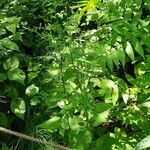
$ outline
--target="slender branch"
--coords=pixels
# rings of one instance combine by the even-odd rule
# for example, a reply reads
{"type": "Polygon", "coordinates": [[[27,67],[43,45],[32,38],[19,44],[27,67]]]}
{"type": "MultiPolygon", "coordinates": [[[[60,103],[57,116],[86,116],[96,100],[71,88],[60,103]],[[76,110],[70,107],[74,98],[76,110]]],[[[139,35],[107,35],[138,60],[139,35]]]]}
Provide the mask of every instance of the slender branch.
{"type": "Polygon", "coordinates": [[[70,150],[70,149],[64,146],[62,146],[53,142],[49,142],[45,140],[42,140],[38,138],[35,138],[31,136],[21,133],[13,131],[12,130],[1,127],[0,126],[0,131],[6,133],[10,135],[13,135],[20,138],[28,140],[34,142],[45,145],[47,145],[54,148],[54,149],[59,150],[70,150]]]}

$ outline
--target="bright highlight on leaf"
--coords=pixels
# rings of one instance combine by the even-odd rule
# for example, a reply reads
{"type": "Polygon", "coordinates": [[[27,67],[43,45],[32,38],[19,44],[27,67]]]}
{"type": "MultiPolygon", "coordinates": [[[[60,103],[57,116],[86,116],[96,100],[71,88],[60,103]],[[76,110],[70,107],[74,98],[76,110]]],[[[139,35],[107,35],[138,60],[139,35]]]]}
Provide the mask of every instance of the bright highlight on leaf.
{"type": "Polygon", "coordinates": [[[101,93],[101,94],[105,96],[105,101],[108,103],[113,103],[115,105],[118,99],[119,95],[118,85],[114,82],[112,80],[104,79],[103,79],[101,83],[102,88],[101,93]]]}
{"type": "Polygon", "coordinates": [[[28,96],[31,96],[37,94],[39,92],[39,88],[36,86],[32,84],[32,85],[27,88],[25,92],[28,96]]]}
{"type": "Polygon", "coordinates": [[[96,4],[97,0],[89,0],[89,2],[87,4],[86,8],[88,12],[89,12],[96,8],[96,4]]]}
{"type": "Polygon", "coordinates": [[[90,12],[94,9],[95,9],[97,4],[97,0],[82,0],[76,3],[78,4],[72,7],[74,8],[78,8],[82,7],[83,10],[89,12],[90,12]]]}
{"type": "Polygon", "coordinates": [[[150,135],[148,136],[139,142],[134,149],[135,150],[142,150],[150,147],[150,135]]]}

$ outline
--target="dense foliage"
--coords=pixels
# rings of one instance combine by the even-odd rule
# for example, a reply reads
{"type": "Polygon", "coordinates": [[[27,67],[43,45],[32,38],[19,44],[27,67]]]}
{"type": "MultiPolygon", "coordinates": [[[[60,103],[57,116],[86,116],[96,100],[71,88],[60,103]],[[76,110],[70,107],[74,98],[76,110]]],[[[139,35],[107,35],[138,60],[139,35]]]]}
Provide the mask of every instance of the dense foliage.
{"type": "MultiPolygon", "coordinates": [[[[150,0],[84,0],[80,1],[62,0],[1,0],[0,3],[0,126],[4,127],[46,140],[53,141],[76,150],[135,150],[150,148],[150,44],[150,0]]],[[[12,136],[0,133],[0,145],[2,150],[36,150],[41,149],[48,150],[52,148],[16,138],[12,136]]]]}

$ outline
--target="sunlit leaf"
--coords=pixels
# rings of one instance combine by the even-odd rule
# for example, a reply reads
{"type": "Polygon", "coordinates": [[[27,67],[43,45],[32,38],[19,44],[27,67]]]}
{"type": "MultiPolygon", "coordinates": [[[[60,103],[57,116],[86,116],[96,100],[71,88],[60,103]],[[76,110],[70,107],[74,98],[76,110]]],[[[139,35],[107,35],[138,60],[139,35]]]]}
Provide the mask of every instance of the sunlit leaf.
{"type": "Polygon", "coordinates": [[[23,84],[24,84],[25,77],[26,77],[24,72],[20,69],[16,68],[18,69],[14,69],[7,72],[8,79],[13,81],[17,81],[23,84]]]}
{"type": "Polygon", "coordinates": [[[102,87],[101,94],[105,96],[105,102],[110,103],[111,102],[115,105],[118,99],[119,95],[118,87],[116,83],[111,80],[105,79],[103,79],[101,83],[101,89],[102,87]]]}
{"type": "Polygon", "coordinates": [[[148,102],[145,102],[141,104],[140,105],[140,106],[145,107],[146,107],[150,108],[150,101],[146,101],[148,102]]]}
{"type": "Polygon", "coordinates": [[[80,125],[82,122],[83,126],[85,124],[81,121],[83,120],[76,116],[70,116],[68,122],[71,129],[74,130],[78,131],[83,127],[80,125]]]}
{"type": "Polygon", "coordinates": [[[52,131],[56,129],[60,126],[60,117],[56,116],[52,116],[54,117],[50,117],[52,118],[48,120],[37,126],[37,127],[47,129],[50,131],[52,131]]]}
{"type": "Polygon", "coordinates": [[[15,24],[9,24],[11,25],[7,25],[6,28],[11,32],[14,34],[15,34],[17,25],[15,24]]]}
{"type": "Polygon", "coordinates": [[[25,92],[28,96],[31,96],[37,94],[39,92],[39,88],[36,86],[32,84],[31,86],[30,84],[29,88],[28,86],[25,92]]]}
{"type": "Polygon", "coordinates": [[[133,62],[134,60],[134,52],[132,47],[130,43],[131,42],[127,42],[127,44],[125,50],[127,54],[131,59],[133,62]]]}
{"type": "Polygon", "coordinates": [[[119,97],[119,92],[118,85],[115,84],[115,85],[112,92],[112,103],[115,105],[119,97]]]}
{"type": "Polygon", "coordinates": [[[135,150],[140,150],[145,149],[150,147],[150,135],[148,136],[139,142],[134,149],[135,150]]]}
{"type": "Polygon", "coordinates": [[[24,117],[25,111],[26,113],[26,108],[24,100],[20,98],[16,99],[13,99],[11,103],[11,107],[12,113],[13,111],[16,115],[17,116],[23,119],[24,117]]]}
{"type": "Polygon", "coordinates": [[[29,82],[30,82],[38,76],[38,72],[31,72],[28,74],[28,78],[29,82]]]}
{"type": "Polygon", "coordinates": [[[107,121],[107,119],[109,114],[109,110],[99,113],[94,113],[94,115],[91,120],[92,121],[92,125],[95,127],[107,121]]]}
{"type": "Polygon", "coordinates": [[[7,48],[8,53],[10,51],[19,51],[19,48],[17,44],[9,39],[10,38],[5,38],[1,40],[2,46],[6,48],[7,48]]]}
{"type": "Polygon", "coordinates": [[[18,68],[19,66],[19,62],[18,58],[14,56],[14,57],[8,59],[3,65],[4,69],[8,70],[12,70],[18,68]]]}

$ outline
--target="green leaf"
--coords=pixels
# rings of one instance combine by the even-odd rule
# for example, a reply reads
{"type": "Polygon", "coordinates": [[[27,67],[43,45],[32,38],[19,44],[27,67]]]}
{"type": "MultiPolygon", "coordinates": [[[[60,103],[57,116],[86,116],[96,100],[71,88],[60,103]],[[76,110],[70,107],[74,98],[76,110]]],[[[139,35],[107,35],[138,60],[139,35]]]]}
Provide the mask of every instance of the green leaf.
{"type": "Polygon", "coordinates": [[[73,35],[71,34],[78,33],[80,30],[81,29],[75,26],[67,25],[65,27],[67,32],[69,33],[67,34],[73,35]]]}
{"type": "Polygon", "coordinates": [[[76,88],[77,86],[74,82],[70,81],[65,82],[67,83],[65,87],[68,93],[72,93],[76,88]]]}
{"type": "Polygon", "coordinates": [[[118,85],[115,84],[115,85],[112,92],[112,103],[115,105],[118,99],[119,95],[118,85]]]}
{"type": "Polygon", "coordinates": [[[25,77],[26,77],[24,72],[20,69],[16,68],[18,69],[9,70],[7,73],[8,79],[13,81],[17,81],[22,84],[24,84],[25,77]]]}
{"type": "Polygon", "coordinates": [[[106,90],[107,92],[107,90],[112,88],[112,86],[113,88],[115,84],[112,80],[106,79],[102,79],[101,84],[102,89],[104,89],[104,94],[106,90]]]}
{"type": "Polygon", "coordinates": [[[83,130],[82,130],[78,132],[72,136],[70,142],[71,140],[71,145],[72,149],[77,150],[85,150],[89,149],[89,145],[91,144],[92,136],[91,132],[85,129],[83,130]]]}
{"type": "Polygon", "coordinates": [[[101,102],[96,104],[93,106],[94,113],[95,112],[96,112],[100,113],[108,110],[112,108],[113,107],[112,103],[107,103],[101,102]]]}
{"type": "Polygon", "coordinates": [[[114,63],[118,68],[119,65],[119,61],[118,52],[112,52],[112,59],[114,63]]]}
{"type": "Polygon", "coordinates": [[[6,76],[4,73],[0,73],[0,82],[4,82],[2,81],[6,80],[7,77],[6,76]]]}
{"type": "Polygon", "coordinates": [[[140,82],[141,80],[140,84],[145,88],[145,87],[150,85],[150,73],[149,73],[142,75],[141,79],[140,82]]]}
{"type": "Polygon", "coordinates": [[[34,106],[40,103],[40,100],[34,97],[30,100],[31,107],[32,106],[34,106]]]}
{"type": "Polygon", "coordinates": [[[147,21],[139,19],[139,21],[143,27],[145,27],[149,25],[150,21],[147,21]]]}
{"type": "Polygon", "coordinates": [[[145,58],[144,55],[144,51],[142,47],[139,42],[136,42],[135,49],[143,58],[145,58]]]}
{"type": "Polygon", "coordinates": [[[38,76],[38,72],[31,72],[28,74],[28,79],[30,83],[34,78],[36,78],[38,76]]]}
{"type": "Polygon", "coordinates": [[[14,57],[8,59],[3,65],[4,69],[7,70],[11,70],[15,69],[19,67],[19,62],[18,58],[14,56],[14,57]]]}
{"type": "Polygon", "coordinates": [[[150,101],[146,101],[148,102],[145,102],[141,104],[140,105],[140,106],[145,107],[146,107],[150,108],[150,101]]]}
{"type": "Polygon", "coordinates": [[[25,93],[29,96],[31,96],[37,94],[39,92],[39,88],[33,84],[31,85],[26,89],[25,93]]]}
{"type": "Polygon", "coordinates": [[[7,38],[5,38],[0,41],[1,42],[3,47],[6,48],[7,48],[8,53],[10,51],[19,51],[19,49],[18,45],[14,42],[13,42],[9,39],[7,38]]]}
{"type": "Polygon", "coordinates": [[[107,79],[103,79],[101,83],[101,89],[102,87],[101,92],[101,93],[104,97],[105,95],[105,102],[108,103],[113,103],[115,105],[118,99],[119,93],[118,89],[118,85],[114,82],[111,80],[107,79]]]}
{"type": "Polygon", "coordinates": [[[91,117],[92,126],[96,127],[97,126],[107,121],[108,115],[109,117],[109,110],[108,110],[106,111],[105,111],[101,113],[94,113],[92,119],[91,117]]]}
{"type": "Polygon", "coordinates": [[[53,130],[57,129],[60,125],[60,117],[56,116],[53,116],[52,118],[48,120],[37,126],[37,127],[47,129],[53,132],[53,130]]]}
{"type": "Polygon", "coordinates": [[[15,34],[17,25],[15,24],[9,24],[11,25],[7,25],[6,28],[11,32],[14,34],[15,34]]]}
{"type": "Polygon", "coordinates": [[[31,62],[29,64],[28,71],[33,72],[31,71],[35,72],[39,71],[41,66],[42,65],[38,62],[39,63],[31,62]]]}
{"type": "Polygon", "coordinates": [[[68,119],[69,118],[67,114],[65,114],[61,119],[61,126],[63,129],[67,129],[66,130],[70,128],[69,126],[68,119]]]}
{"type": "Polygon", "coordinates": [[[113,61],[110,54],[107,56],[107,64],[111,72],[113,69],[113,61]]]}
{"type": "Polygon", "coordinates": [[[121,49],[119,49],[117,53],[119,59],[123,66],[125,65],[125,54],[123,50],[121,49]]]}
{"type": "Polygon", "coordinates": [[[133,62],[134,60],[134,52],[132,47],[130,43],[128,41],[125,49],[125,50],[127,54],[131,59],[133,62]]]}
{"type": "Polygon", "coordinates": [[[13,87],[10,87],[8,96],[12,97],[13,99],[17,99],[19,96],[19,90],[12,86],[13,87]]]}
{"type": "Polygon", "coordinates": [[[94,149],[92,150],[112,150],[113,145],[116,145],[117,141],[114,137],[111,137],[111,136],[107,134],[108,135],[104,135],[96,140],[96,144],[94,145],[94,149]]]}
{"type": "Polygon", "coordinates": [[[6,18],[7,25],[8,24],[17,24],[15,25],[19,24],[19,23],[21,19],[20,17],[12,16],[14,17],[10,17],[6,18]]]}
{"type": "Polygon", "coordinates": [[[13,40],[16,41],[23,41],[22,36],[20,32],[16,32],[13,36],[13,40]]]}
{"type": "Polygon", "coordinates": [[[145,149],[150,147],[150,135],[148,136],[139,142],[134,149],[135,150],[140,150],[145,149]]]}
{"type": "Polygon", "coordinates": [[[129,95],[130,97],[129,92],[127,89],[126,93],[122,93],[122,97],[125,104],[127,104],[127,103],[129,99],[129,95]]]}
{"type": "Polygon", "coordinates": [[[81,127],[80,123],[83,123],[82,119],[76,116],[69,116],[69,121],[68,122],[71,129],[74,130],[78,131],[82,128],[81,127]]]}
{"type": "Polygon", "coordinates": [[[16,99],[13,99],[11,103],[11,107],[12,113],[13,111],[16,115],[17,116],[23,119],[24,117],[25,111],[26,113],[26,108],[24,100],[20,98],[16,99]]]}

